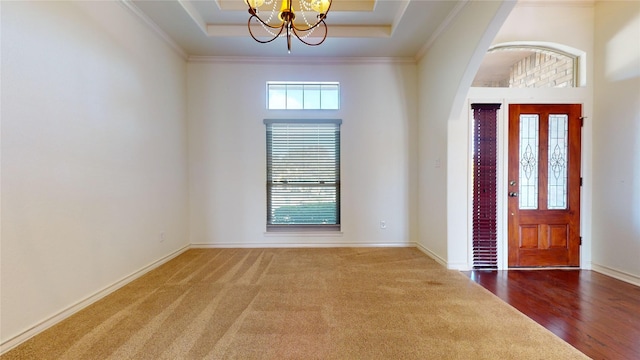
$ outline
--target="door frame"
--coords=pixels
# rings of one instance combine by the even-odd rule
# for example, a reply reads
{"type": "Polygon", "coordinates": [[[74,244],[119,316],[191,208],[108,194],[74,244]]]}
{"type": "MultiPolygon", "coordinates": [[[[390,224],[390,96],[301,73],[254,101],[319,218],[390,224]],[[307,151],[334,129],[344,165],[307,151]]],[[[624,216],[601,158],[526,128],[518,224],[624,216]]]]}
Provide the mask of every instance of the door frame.
{"type": "MultiPolygon", "coordinates": [[[[468,146],[468,179],[467,183],[468,203],[467,209],[468,249],[468,270],[473,269],[473,216],[472,212],[473,196],[473,111],[471,107],[471,103],[490,103],[501,104],[498,114],[498,137],[497,141],[498,151],[497,174],[497,230],[498,270],[516,270],[522,268],[509,268],[508,263],[508,198],[507,194],[508,170],[509,105],[514,104],[581,104],[583,117],[587,112],[585,101],[580,98],[571,97],[560,99],[539,98],[519,99],[505,97],[488,99],[486,98],[480,99],[468,96],[466,105],[468,120],[467,142],[468,146]]],[[[590,125],[587,120],[581,130],[581,175],[585,183],[582,187],[580,193],[580,235],[582,239],[582,245],[580,249],[580,269],[591,269],[590,229],[585,229],[585,224],[589,223],[591,216],[590,186],[586,186],[590,181],[591,177],[587,175],[591,168],[587,165],[592,154],[587,150],[591,147],[590,137],[586,136],[590,125]]]]}
{"type": "MultiPolygon", "coordinates": [[[[508,236],[509,267],[532,267],[540,268],[565,267],[575,267],[580,265],[580,245],[581,227],[580,220],[581,164],[582,104],[537,104],[510,104],[508,114],[509,118],[508,163],[509,180],[517,183],[516,187],[509,185],[509,192],[515,192],[515,197],[509,197],[508,236]],[[538,116],[539,141],[536,145],[536,152],[540,157],[536,163],[536,172],[540,177],[538,183],[540,187],[535,209],[521,209],[519,205],[523,190],[520,183],[524,181],[521,173],[520,154],[522,150],[522,126],[510,127],[521,123],[522,114],[530,115],[534,114],[538,116]],[[546,187],[547,181],[552,184],[552,152],[549,148],[553,137],[550,120],[553,114],[563,114],[567,116],[566,128],[567,134],[565,140],[566,182],[565,209],[547,209],[547,203],[553,199],[553,192],[546,187]],[[518,248],[524,228],[537,234],[537,244],[534,248],[524,249],[518,248]],[[554,240],[563,241],[566,247],[552,247],[554,240]],[[554,237],[551,230],[554,226],[560,233],[554,237]],[[541,235],[548,243],[540,245],[541,235]]],[[[529,236],[529,241],[535,241],[535,237],[529,236]]]]}

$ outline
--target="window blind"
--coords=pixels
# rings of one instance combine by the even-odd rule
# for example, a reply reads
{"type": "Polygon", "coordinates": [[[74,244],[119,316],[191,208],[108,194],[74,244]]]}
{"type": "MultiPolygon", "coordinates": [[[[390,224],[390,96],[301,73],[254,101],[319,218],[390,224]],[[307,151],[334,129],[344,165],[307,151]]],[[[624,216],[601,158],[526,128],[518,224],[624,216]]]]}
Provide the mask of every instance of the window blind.
{"type": "Polygon", "coordinates": [[[474,178],[473,201],[473,268],[497,268],[497,113],[501,104],[472,104],[474,125],[474,149],[473,168],[474,178]]]}
{"type": "Polygon", "coordinates": [[[267,230],[295,230],[307,228],[318,229],[340,229],[340,120],[265,120],[267,141],[267,230]]]}

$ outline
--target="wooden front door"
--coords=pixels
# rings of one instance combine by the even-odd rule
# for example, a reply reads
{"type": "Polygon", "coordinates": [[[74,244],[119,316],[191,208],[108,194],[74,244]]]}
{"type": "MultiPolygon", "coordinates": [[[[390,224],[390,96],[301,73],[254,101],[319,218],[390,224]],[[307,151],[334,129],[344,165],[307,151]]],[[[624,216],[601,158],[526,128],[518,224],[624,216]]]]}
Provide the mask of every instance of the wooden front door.
{"type": "Polygon", "coordinates": [[[511,104],[509,108],[509,117],[508,224],[509,231],[508,250],[508,262],[511,267],[580,266],[580,190],[581,136],[581,105],[553,105],[511,104]]]}

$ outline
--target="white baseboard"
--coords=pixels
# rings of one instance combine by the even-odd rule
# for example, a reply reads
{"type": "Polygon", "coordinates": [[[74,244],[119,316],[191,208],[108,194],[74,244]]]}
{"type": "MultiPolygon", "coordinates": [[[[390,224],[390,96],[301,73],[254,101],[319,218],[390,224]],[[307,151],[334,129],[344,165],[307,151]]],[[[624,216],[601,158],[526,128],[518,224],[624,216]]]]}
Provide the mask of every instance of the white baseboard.
{"type": "Polygon", "coordinates": [[[416,243],[416,247],[428,256],[446,268],[447,268],[447,261],[436,254],[422,245],[418,243],[417,245],[416,243]]]}
{"type": "Polygon", "coordinates": [[[623,281],[630,283],[637,286],[640,286],[640,276],[606,266],[594,263],[592,263],[592,270],[597,272],[617,279],[623,281]]]}
{"type": "Polygon", "coordinates": [[[27,340],[49,328],[119,289],[136,279],[176,257],[189,249],[189,244],[170,254],[121,279],[84,299],[72,305],[58,313],[46,319],[17,335],[5,341],[0,344],[0,355],[4,354],[27,340]]]}
{"type": "Polygon", "coordinates": [[[440,264],[446,267],[446,261],[434,253],[419,244],[411,242],[375,243],[328,242],[308,243],[301,243],[244,243],[240,244],[236,243],[196,244],[187,245],[160,259],[123,278],[82,300],[74,304],[17,335],[5,341],[0,344],[0,355],[4,354],[29,339],[103,298],[152,270],[171,260],[191,248],[310,248],[347,247],[415,247],[417,248],[440,264]]]}
{"type": "Polygon", "coordinates": [[[310,242],[306,243],[296,242],[289,243],[279,242],[264,243],[197,243],[191,244],[190,248],[253,248],[257,249],[264,248],[320,248],[343,247],[413,247],[418,246],[414,242],[380,243],[362,243],[340,242],[310,242]]]}
{"type": "Polygon", "coordinates": [[[451,270],[464,271],[469,271],[473,269],[467,262],[463,262],[465,263],[447,263],[447,269],[451,270]]]}

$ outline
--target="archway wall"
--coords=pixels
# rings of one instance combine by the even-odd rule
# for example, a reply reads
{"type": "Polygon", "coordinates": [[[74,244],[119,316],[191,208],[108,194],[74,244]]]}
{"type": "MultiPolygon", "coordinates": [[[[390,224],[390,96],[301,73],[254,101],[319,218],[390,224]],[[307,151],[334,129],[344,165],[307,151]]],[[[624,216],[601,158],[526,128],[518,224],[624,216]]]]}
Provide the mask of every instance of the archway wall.
{"type": "Polygon", "coordinates": [[[510,44],[545,46],[576,54],[581,57],[580,87],[570,88],[472,88],[467,91],[465,100],[460,104],[458,117],[448,123],[447,139],[448,149],[447,189],[448,195],[448,258],[450,263],[461,269],[471,268],[471,222],[470,217],[472,200],[471,187],[472,151],[470,147],[471,135],[471,115],[468,109],[471,103],[502,103],[499,115],[499,150],[498,217],[499,267],[506,268],[506,196],[503,190],[507,182],[505,175],[507,160],[506,156],[507,134],[506,118],[509,103],[579,103],[583,105],[583,115],[587,117],[582,136],[582,172],[584,180],[582,191],[582,209],[581,216],[583,244],[581,254],[582,268],[590,268],[591,262],[592,165],[593,89],[593,67],[594,49],[593,41],[594,27],[594,5],[564,3],[542,7],[531,3],[522,3],[515,7],[494,39],[491,46],[510,44]]]}
{"type": "Polygon", "coordinates": [[[448,179],[448,163],[452,160],[448,153],[448,124],[450,120],[457,119],[468,89],[488,47],[515,4],[511,1],[480,2],[472,1],[466,3],[460,10],[457,15],[431,46],[418,64],[418,144],[418,244],[421,249],[449,268],[459,268],[462,264],[458,259],[451,258],[449,241],[451,229],[456,224],[448,222],[448,209],[452,200],[448,193],[453,192],[461,179],[455,178],[448,179]]]}

